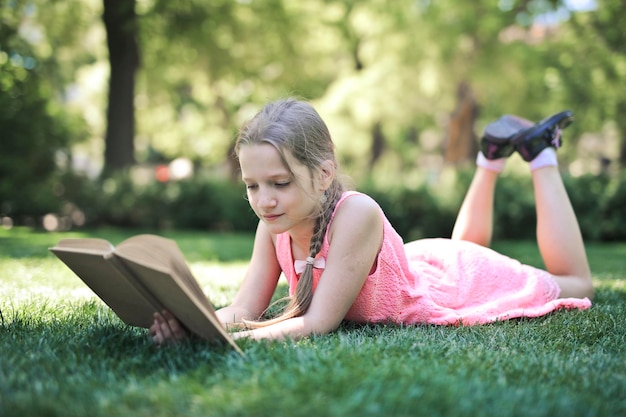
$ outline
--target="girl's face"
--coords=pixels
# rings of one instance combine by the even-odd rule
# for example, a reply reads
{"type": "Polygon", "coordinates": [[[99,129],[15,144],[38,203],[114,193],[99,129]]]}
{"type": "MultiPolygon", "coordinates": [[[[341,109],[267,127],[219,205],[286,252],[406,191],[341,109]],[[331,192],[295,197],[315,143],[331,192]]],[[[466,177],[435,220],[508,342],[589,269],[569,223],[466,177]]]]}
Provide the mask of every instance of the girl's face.
{"type": "Polygon", "coordinates": [[[297,161],[290,153],[286,151],[286,157],[292,169],[293,173],[285,166],[277,149],[272,145],[263,143],[242,146],[239,152],[239,158],[243,181],[246,185],[248,201],[256,214],[266,225],[271,233],[277,234],[289,231],[293,233],[312,233],[314,222],[315,213],[318,208],[323,189],[319,182],[312,179],[308,168],[297,161]]]}

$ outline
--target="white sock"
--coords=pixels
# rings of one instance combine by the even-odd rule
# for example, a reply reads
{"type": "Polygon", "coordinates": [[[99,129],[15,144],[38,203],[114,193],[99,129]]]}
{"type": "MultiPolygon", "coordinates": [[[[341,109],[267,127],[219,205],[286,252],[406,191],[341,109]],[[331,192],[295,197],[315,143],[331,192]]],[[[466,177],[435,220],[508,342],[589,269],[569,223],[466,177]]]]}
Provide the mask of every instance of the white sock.
{"type": "Polygon", "coordinates": [[[504,168],[507,158],[503,158],[492,160],[487,159],[482,152],[479,151],[477,156],[476,163],[479,166],[488,170],[498,172],[502,172],[504,168]]]}
{"type": "Polygon", "coordinates": [[[558,166],[558,161],[556,151],[553,147],[547,147],[542,151],[529,163],[531,171],[540,168],[547,166],[558,166]]]}

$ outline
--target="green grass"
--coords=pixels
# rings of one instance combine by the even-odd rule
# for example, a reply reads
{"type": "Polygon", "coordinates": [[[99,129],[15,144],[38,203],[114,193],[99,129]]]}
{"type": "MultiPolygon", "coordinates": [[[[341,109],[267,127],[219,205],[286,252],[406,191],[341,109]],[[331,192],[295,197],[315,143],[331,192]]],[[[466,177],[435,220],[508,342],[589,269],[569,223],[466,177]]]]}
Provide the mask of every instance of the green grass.
{"type": "MultiPolygon", "coordinates": [[[[587,247],[598,293],[592,310],[559,312],[541,318],[516,320],[477,327],[395,326],[361,326],[346,324],[331,335],[292,342],[241,342],[245,358],[195,340],[166,349],[152,346],[144,330],[124,326],[68,269],[46,250],[66,234],[37,233],[19,229],[0,230],[0,306],[4,320],[0,328],[0,416],[453,416],[626,416],[626,244],[593,244],[587,247]]],[[[230,302],[239,283],[251,248],[251,236],[176,232],[165,234],[178,241],[200,283],[218,307],[230,302]]],[[[498,242],[496,248],[528,263],[541,265],[533,242],[498,242]]],[[[134,233],[112,229],[70,234],[105,237],[116,244],[134,233]]]]}

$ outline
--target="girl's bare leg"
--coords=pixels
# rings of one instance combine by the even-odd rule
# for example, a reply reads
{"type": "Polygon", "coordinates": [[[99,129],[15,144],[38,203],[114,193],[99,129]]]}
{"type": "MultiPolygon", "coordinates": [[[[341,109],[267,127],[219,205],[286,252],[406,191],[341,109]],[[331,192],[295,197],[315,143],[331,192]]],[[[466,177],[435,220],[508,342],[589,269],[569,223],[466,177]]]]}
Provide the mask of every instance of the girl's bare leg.
{"type": "Polygon", "coordinates": [[[476,157],[477,168],[469,188],[456,219],[452,234],[452,239],[464,240],[488,247],[491,243],[493,228],[494,196],[497,178],[504,168],[507,158],[513,150],[508,139],[521,130],[532,126],[534,122],[515,116],[505,115],[486,126],[484,135],[481,141],[481,150],[476,157]]]}
{"type": "Polygon", "coordinates": [[[456,219],[452,234],[452,239],[465,240],[473,242],[483,246],[489,246],[492,236],[493,228],[494,194],[496,183],[499,173],[495,171],[478,166],[456,219]]]}
{"type": "Polygon", "coordinates": [[[594,293],[591,278],[591,274],[579,225],[559,172],[557,166],[546,166],[532,171],[537,215],[537,240],[540,252],[548,272],[552,274],[561,289],[560,297],[592,298],[594,293]]]}

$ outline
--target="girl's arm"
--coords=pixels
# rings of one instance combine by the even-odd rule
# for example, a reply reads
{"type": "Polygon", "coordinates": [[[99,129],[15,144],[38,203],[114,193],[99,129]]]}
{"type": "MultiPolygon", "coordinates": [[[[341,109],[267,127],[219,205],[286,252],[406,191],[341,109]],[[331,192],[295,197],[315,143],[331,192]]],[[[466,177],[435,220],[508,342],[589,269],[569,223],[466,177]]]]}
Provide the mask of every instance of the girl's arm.
{"type": "Polygon", "coordinates": [[[325,269],[321,277],[309,308],[303,316],[294,318],[272,325],[252,330],[235,333],[234,338],[247,337],[258,339],[270,338],[275,339],[304,337],[313,334],[323,334],[333,331],[338,327],[357,297],[374,263],[382,244],[383,234],[383,220],[378,205],[368,196],[353,196],[345,201],[338,209],[329,234],[330,245],[325,269]]]}
{"type": "Polygon", "coordinates": [[[261,315],[267,308],[276,289],[281,270],[276,256],[274,242],[264,223],[260,221],[257,228],[252,256],[243,281],[231,305],[220,309],[215,313],[223,324],[239,323],[243,320],[258,320],[261,315]]]}

